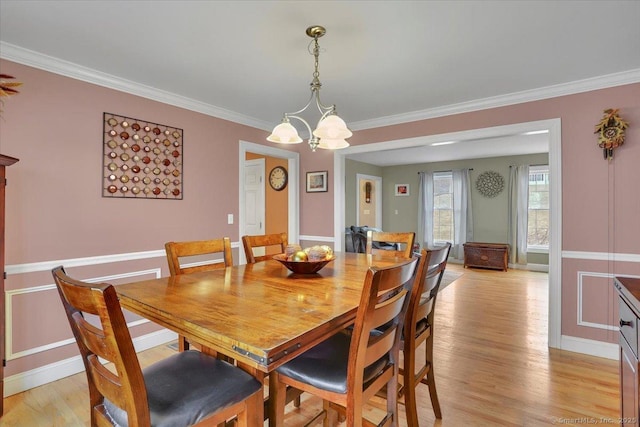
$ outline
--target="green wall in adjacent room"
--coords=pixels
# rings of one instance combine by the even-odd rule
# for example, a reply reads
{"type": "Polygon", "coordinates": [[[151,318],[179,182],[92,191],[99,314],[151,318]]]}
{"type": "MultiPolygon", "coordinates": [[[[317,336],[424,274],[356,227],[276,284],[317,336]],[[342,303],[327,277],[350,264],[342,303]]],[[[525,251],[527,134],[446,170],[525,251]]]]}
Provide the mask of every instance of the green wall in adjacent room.
{"type": "MultiPolygon", "coordinates": [[[[548,163],[548,153],[487,158],[382,167],[346,159],[345,164],[345,197],[345,223],[348,227],[356,222],[356,174],[367,174],[382,177],[382,204],[383,230],[388,231],[417,231],[417,225],[419,172],[448,171],[454,169],[471,168],[471,173],[474,240],[485,242],[507,242],[508,197],[507,192],[509,172],[509,166],[525,164],[536,165],[548,163]],[[475,181],[480,174],[487,171],[495,171],[504,178],[505,186],[503,192],[492,198],[483,197],[475,188],[475,181]],[[395,196],[395,184],[409,184],[409,196],[395,196]]],[[[533,264],[548,264],[548,254],[530,253],[528,261],[533,264]]]]}

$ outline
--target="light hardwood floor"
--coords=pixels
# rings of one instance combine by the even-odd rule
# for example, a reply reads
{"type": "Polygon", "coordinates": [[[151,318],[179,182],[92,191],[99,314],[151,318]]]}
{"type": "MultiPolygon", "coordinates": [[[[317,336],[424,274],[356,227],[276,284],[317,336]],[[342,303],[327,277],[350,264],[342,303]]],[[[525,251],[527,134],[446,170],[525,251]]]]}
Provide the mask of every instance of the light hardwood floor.
{"type": "MultiPolygon", "coordinates": [[[[600,419],[616,419],[620,413],[618,361],[547,349],[547,332],[548,291],[546,274],[513,270],[506,272],[476,269],[464,269],[459,265],[450,263],[446,270],[465,274],[441,291],[437,300],[435,334],[435,369],[438,392],[443,414],[442,420],[436,420],[433,414],[426,386],[420,386],[418,391],[420,426],[490,426],[613,425],[600,419]]],[[[4,399],[5,415],[0,421],[1,426],[88,426],[89,414],[85,374],[81,373],[4,399]]],[[[287,425],[301,426],[320,410],[321,404],[315,397],[305,395],[300,409],[288,406],[287,425]]],[[[140,353],[141,365],[146,365],[171,354],[174,350],[164,345],[140,353]]],[[[406,426],[404,411],[400,405],[400,426],[406,426]]],[[[369,412],[376,413],[375,401],[369,412]]]]}

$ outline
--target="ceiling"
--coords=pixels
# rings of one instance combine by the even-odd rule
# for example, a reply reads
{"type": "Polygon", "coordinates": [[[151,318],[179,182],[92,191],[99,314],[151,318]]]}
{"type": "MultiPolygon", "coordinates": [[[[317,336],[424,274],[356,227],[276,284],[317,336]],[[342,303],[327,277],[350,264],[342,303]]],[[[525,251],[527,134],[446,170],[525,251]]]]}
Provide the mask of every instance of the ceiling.
{"type": "MultiPolygon", "coordinates": [[[[381,126],[579,91],[640,81],[640,1],[237,1],[0,1],[0,53],[1,57],[153,98],[266,130],[280,122],[283,113],[298,110],[307,103],[314,64],[305,30],[310,25],[323,25],[328,31],[320,40],[319,66],[323,103],[337,105],[338,111],[352,130],[381,126]]],[[[454,144],[448,148],[456,154],[464,150],[454,144]]]]}

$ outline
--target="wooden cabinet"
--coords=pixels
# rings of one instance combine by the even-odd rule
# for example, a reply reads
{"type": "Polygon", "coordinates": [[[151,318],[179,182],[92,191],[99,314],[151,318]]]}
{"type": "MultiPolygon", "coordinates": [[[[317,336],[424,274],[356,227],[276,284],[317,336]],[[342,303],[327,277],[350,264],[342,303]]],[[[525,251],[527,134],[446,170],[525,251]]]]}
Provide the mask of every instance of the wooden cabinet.
{"type": "Polygon", "coordinates": [[[5,189],[6,185],[5,172],[6,167],[16,163],[18,159],[0,154],[0,334],[0,355],[2,358],[2,362],[0,365],[0,399],[0,417],[3,413],[4,381],[5,349],[5,296],[4,283],[5,243],[5,189]]]}
{"type": "Polygon", "coordinates": [[[508,267],[508,261],[509,245],[501,243],[492,243],[468,242],[463,245],[464,249],[464,267],[476,267],[496,269],[507,271],[508,267]]]}
{"type": "Polygon", "coordinates": [[[619,295],[618,301],[619,309],[619,322],[620,332],[619,336],[620,352],[620,364],[621,422],[621,426],[639,426],[638,420],[640,403],[639,394],[639,378],[638,371],[639,367],[638,350],[640,318],[640,303],[638,299],[640,295],[640,279],[634,278],[620,278],[616,277],[614,283],[619,295]]]}

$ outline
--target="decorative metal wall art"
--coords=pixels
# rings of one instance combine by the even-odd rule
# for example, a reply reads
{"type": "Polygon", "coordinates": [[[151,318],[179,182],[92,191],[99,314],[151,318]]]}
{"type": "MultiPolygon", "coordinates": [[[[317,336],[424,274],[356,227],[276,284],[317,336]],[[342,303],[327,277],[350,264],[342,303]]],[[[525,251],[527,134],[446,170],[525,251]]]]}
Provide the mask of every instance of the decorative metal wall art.
{"type": "Polygon", "coordinates": [[[476,188],[479,192],[479,193],[485,197],[492,198],[498,195],[503,190],[504,186],[504,179],[499,173],[492,171],[488,171],[480,174],[476,181],[476,188]]]}
{"type": "Polygon", "coordinates": [[[183,130],[173,127],[104,112],[103,121],[103,197],[122,198],[169,199],[178,200],[183,198],[183,130]]]}
{"type": "Polygon", "coordinates": [[[613,157],[613,150],[623,144],[625,139],[625,130],[628,126],[628,123],[623,120],[618,114],[618,109],[608,109],[604,111],[604,115],[600,122],[596,125],[594,133],[599,134],[598,139],[598,146],[603,149],[604,158],[610,161],[613,157]]]}

